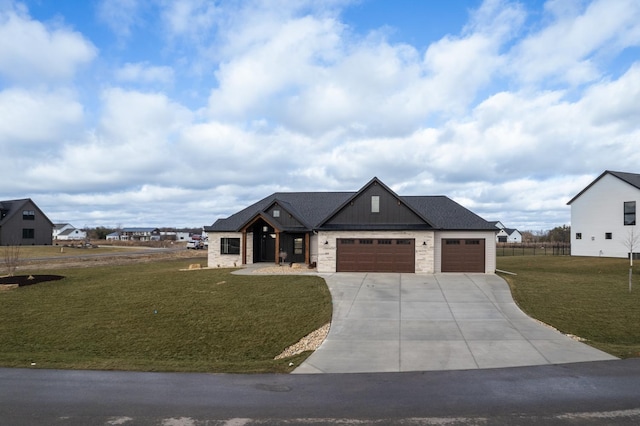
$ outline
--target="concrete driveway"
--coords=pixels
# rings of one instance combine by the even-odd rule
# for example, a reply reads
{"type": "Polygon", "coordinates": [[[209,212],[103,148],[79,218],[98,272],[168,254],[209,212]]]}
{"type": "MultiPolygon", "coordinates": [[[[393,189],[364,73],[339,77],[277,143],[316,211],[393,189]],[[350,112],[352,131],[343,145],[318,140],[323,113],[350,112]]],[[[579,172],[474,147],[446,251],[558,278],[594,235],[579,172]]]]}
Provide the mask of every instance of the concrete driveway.
{"type": "Polygon", "coordinates": [[[326,340],[294,373],[302,374],[325,373],[388,372],[495,368],[617,359],[612,356],[568,337],[528,317],[514,303],[507,283],[497,275],[469,274],[338,273],[324,276],[331,291],[334,309],[331,328],[326,340]]]}

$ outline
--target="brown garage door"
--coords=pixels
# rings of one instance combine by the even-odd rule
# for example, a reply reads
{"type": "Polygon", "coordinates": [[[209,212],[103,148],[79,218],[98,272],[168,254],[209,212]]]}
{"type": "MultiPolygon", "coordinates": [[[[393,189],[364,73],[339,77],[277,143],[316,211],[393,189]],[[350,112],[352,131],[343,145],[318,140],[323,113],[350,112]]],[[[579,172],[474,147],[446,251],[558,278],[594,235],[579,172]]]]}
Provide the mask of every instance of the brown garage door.
{"type": "Polygon", "coordinates": [[[442,239],[442,264],[441,268],[442,272],[485,272],[485,239],[442,239]]]}
{"type": "Polygon", "coordinates": [[[337,239],[337,272],[415,272],[415,240],[411,239],[337,239]]]}

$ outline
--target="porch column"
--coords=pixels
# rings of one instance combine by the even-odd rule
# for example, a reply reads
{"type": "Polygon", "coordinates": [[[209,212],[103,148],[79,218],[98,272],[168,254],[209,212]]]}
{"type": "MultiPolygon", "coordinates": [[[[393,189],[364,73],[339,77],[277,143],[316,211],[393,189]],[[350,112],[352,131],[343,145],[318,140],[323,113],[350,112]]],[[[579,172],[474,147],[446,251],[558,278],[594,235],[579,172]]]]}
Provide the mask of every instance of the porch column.
{"type": "Polygon", "coordinates": [[[276,264],[280,265],[280,232],[276,231],[275,251],[276,264]]]}
{"type": "Polygon", "coordinates": [[[243,230],[242,235],[242,256],[241,263],[244,265],[248,264],[247,263],[246,259],[247,253],[246,245],[247,243],[247,234],[246,230],[243,230]]]}
{"type": "Polygon", "coordinates": [[[305,246],[305,259],[304,261],[306,265],[310,265],[310,235],[309,233],[305,233],[305,238],[304,242],[305,246]]]}

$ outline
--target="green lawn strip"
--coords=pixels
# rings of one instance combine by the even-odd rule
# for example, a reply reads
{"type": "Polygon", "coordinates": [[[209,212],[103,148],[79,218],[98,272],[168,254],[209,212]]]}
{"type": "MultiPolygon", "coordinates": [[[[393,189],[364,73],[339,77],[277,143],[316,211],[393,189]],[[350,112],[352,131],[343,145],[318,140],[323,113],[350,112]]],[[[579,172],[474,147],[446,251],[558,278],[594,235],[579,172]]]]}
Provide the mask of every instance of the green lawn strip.
{"type": "Polygon", "coordinates": [[[34,361],[37,367],[115,369],[153,371],[265,372],[286,372],[297,366],[303,357],[274,361],[274,357],[287,347],[331,319],[331,297],[323,279],[312,276],[232,276],[229,270],[178,271],[187,266],[189,261],[181,260],[121,266],[66,269],[47,272],[66,276],[64,280],[30,286],[0,293],[0,364],[7,366],[27,366],[34,361]]]}
{"type": "MultiPolygon", "coordinates": [[[[148,248],[144,247],[137,247],[133,248],[121,247],[110,247],[112,246],[86,248],[72,247],[56,246],[20,246],[19,251],[19,259],[26,260],[37,258],[55,258],[60,257],[94,255],[101,254],[118,253],[135,250],[142,251],[148,248]]],[[[0,247],[0,253],[3,253],[3,250],[7,247],[0,247]]],[[[78,244],[78,242],[69,241],[69,244],[78,244]]],[[[0,274],[3,274],[2,270],[0,268],[0,274]]]]}
{"type": "Polygon", "coordinates": [[[564,333],[578,336],[587,339],[586,343],[619,357],[624,358],[640,356],[640,271],[634,268],[632,293],[628,292],[628,281],[629,265],[628,260],[622,259],[557,256],[498,257],[498,269],[517,273],[516,277],[505,274],[504,278],[509,282],[516,303],[529,315],[552,326],[564,333]]]}

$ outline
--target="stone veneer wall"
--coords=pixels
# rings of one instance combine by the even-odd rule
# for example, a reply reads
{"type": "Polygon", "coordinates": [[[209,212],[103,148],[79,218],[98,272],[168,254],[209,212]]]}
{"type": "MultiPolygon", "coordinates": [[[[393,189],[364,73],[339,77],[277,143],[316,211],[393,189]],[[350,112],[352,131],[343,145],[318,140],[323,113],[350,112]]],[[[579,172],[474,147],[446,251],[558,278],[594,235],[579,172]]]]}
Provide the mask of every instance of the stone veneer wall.
{"type": "Polygon", "coordinates": [[[415,273],[434,273],[435,269],[435,253],[434,249],[435,233],[432,231],[389,231],[385,232],[379,231],[348,231],[334,232],[320,231],[316,237],[316,245],[318,261],[317,271],[321,273],[331,273],[336,272],[337,239],[348,238],[415,239],[415,273]]]}
{"type": "MultiPolygon", "coordinates": [[[[213,268],[219,267],[223,268],[232,267],[240,267],[242,264],[242,233],[238,233],[230,232],[226,233],[210,232],[209,235],[208,262],[208,267],[213,268]],[[236,255],[220,254],[220,244],[221,238],[240,238],[240,254],[236,255]]],[[[251,260],[253,256],[249,257],[249,251],[247,251],[247,258],[251,260]]],[[[252,239],[250,240],[248,236],[248,241],[252,241],[252,239]]]]}
{"type": "Polygon", "coordinates": [[[496,232],[492,231],[462,232],[464,231],[454,232],[450,232],[445,231],[436,233],[435,248],[435,273],[441,273],[442,245],[442,239],[452,238],[467,239],[485,239],[485,273],[495,274],[496,264],[496,232]]]}

